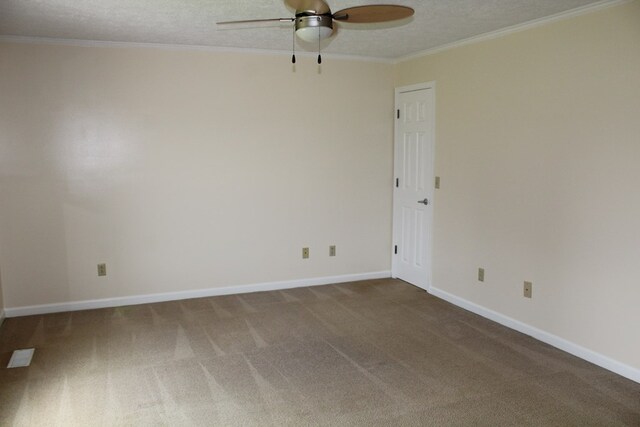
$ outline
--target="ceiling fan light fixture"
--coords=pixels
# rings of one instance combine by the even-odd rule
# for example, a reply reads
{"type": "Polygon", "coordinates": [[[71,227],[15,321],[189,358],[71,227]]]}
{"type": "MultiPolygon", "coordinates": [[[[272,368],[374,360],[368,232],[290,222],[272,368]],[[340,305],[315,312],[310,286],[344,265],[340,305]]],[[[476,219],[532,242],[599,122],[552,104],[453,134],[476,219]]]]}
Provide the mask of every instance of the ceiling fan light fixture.
{"type": "Polygon", "coordinates": [[[343,9],[333,14],[329,6],[325,0],[283,0],[288,8],[296,11],[294,18],[274,18],[228,21],[218,22],[219,25],[226,24],[269,22],[294,22],[294,35],[292,39],[293,46],[292,61],[295,65],[295,36],[308,43],[317,43],[318,53],[318,64],[321,64],[321,41],[332,36],[334,31],[333,26],[333,20],[358,24],[364,24],[394,21],[408,18],[414,14],[414,10],[406,6],[383,4],[370,4],[343,9]]]}
{"type": "Polygon", "coordinates": [[[308,16],[298,16],[295,20],[295,34],[301,39],[307,42],[315,42],[319,39],[322,40],[331,36],[333,32],[333,21],[331,16],[323,15],[312,15],[308,16]]]}

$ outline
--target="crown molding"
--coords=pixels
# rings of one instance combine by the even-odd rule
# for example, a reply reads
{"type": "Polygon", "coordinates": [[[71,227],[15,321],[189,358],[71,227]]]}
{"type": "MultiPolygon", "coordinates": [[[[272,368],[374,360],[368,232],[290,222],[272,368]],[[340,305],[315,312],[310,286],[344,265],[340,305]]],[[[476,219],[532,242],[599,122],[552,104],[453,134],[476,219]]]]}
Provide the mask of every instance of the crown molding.
{"type": "MultiPolygon", "coordinates": [[[[218,53],[229,53],[252,54],[280,56],[290,56],[293,52],[289,50],[276,50],[228,47],[223,47],[200,45],[165,44],[159,43],[125,42],[71,39],[40,37],[0,35],[0,42],[27,44],[56,45],[86,47],[115,48],[154,49],[172,51],[196,51],[218,53]]],[[[384,58],[328,53],[321,52],[323,59],[344,60],[393,64],[397,61],[391,58],[384,58]]],[[[315,57],[318,52],[312,52],[296,50],[295,54],[299,57],[315,57]]]]}
{"type": "Polygon", "coordinates": [[[452,49],[498,38],[511,34],[538,27],[598,11],[604,9],[632,2],[636,0],[604,0],[592,4],[580,7],[545,17],[536,19],[494,31],[489,32],[457,41],[438,46],[416,53],[400,57],[394,60],[395,64],[435,54],[452,49]]]}

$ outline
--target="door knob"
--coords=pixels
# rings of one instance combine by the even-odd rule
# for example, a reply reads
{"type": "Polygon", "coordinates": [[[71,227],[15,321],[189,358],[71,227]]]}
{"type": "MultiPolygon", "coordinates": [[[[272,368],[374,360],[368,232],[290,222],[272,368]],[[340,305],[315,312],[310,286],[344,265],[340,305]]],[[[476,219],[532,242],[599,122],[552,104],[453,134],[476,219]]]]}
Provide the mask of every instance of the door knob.
{"type": "Polygon", "coordinates": [[[425,199],[423,200],[418,201],[418,203],[425,204],[423,205],[428,205],[429,202],[427,198],[423,198],[425,199]]]}

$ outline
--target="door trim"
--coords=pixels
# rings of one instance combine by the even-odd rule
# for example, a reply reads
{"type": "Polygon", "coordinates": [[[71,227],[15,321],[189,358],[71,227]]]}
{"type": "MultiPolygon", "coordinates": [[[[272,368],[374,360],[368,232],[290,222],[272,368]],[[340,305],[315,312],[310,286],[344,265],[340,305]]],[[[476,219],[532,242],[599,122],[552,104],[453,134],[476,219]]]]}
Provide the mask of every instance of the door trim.
{"type": "MultiPolygon", "coordinates": [[[[404,93],[428,89],[432,90],[432,94],[430,98],[430,121],[432,125],[430,130],[433,146],[431,161],[431,169],[434,174],[430,177],[431,185],[434,185],[435,175],[436,133],[436,81],[431,81],[411,85],[396,87],[394,93],[394,148],[393,187],[393,196],[392,205],[393,209],[392,220],[392,244],[390,249],[391,257],[391,277],[397,278],[397,257],[395,253],[395,247],[398,241],[395,213],[396,196],[395,185],[397,174],[396,154],[400,140],[398,136],[398,121],[396,118],[396,112],[399,108],[399,94],[404,93]]],[[[432,199],[430,202],[433,203],[433,213],[430,218],[429,226],[431,231],[429,234],[426,244],[429,256],[428,262],[429,264],[427,281],[428,285],[425,290],[429,291],[433,285],[432,283],[433,257],[433,227],[435,212],[435,201],[436,197],[434,188],[432,199]]]]}

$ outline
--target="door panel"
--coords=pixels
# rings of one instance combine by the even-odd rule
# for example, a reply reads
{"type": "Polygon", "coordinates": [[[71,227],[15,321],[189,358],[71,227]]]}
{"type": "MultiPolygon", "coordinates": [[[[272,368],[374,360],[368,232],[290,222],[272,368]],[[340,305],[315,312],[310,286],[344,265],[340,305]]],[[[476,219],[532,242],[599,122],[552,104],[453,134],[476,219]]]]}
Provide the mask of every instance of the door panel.
{"type": "Polygon", "coordinates": [[[396,95],[396,104],[399,111],[399,117],[396,121],[395,138],[395,168],[396,186],[394,190],[394,252],[392,266],[393,276],[426,289],[430,286],[430,279],[433,202],[433,157],[434,151],[433,130],[433,88],[425,88],[420,90],[398,91],[396,95]],[[427,204],[419,203],[426,200],[427,204]]]}

